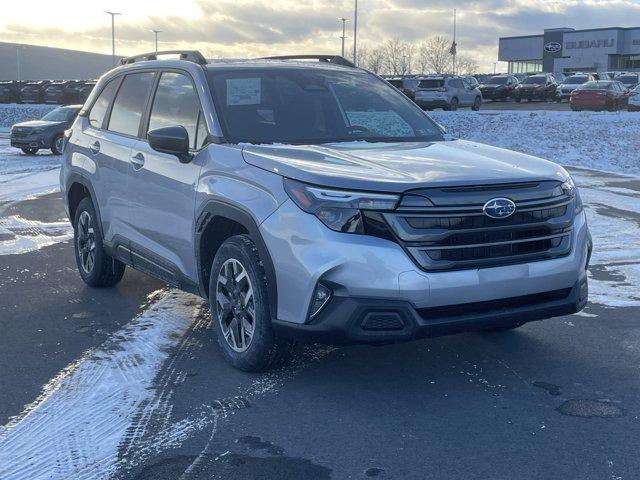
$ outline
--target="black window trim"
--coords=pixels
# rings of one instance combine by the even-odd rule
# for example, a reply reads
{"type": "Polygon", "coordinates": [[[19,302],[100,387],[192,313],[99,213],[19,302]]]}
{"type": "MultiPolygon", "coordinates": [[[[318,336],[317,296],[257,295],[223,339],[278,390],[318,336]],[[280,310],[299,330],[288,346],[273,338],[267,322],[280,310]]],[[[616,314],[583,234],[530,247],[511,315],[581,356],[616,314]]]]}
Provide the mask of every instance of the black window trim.
{"type": "MultiPolygon", "coordinates": [[[[151,109],[154,102],[161,77],[163,73],[176,73],[184,75],[189,79],[195,92],[199,107],[198,114],[196,118],[196,136],[194,145],[197,145],[197,128],[201,115],[204,119],[204,113],[200,96],[194,79],[189,71],[178,68],[163,68],[155,70],[157,74],[152,86],[151,93],[148,97],[139,128],[138,134],[138,138],[142,141],[148,144],[147,133],[150,120],[151,109]]],[[[190,153],[198,153],[211,143],[211,135],[205,118],[204,124],[207,136],[207,140],[199,149],[189,148],[190,153]]]]}
{"type": "Polygon", "coordinates": [[[106,129],[106,125],[105,121],[107,117],[110,112],[113,102],[120,87],[122,81],[123,75],[117,75],[105,81],[104,85],[101,89],[97,94],[92,102],[91,106],[87,110],[86,116],[89,128],[96,130],[101,131],[106,129]],[[96,103],[105,90],[112,82],[116,82],[115,87],[114,93],[107,108],[103,117],[102,123],[99,127],[92,125],[89,119],[91,112],[95,106],[96,103]]]}

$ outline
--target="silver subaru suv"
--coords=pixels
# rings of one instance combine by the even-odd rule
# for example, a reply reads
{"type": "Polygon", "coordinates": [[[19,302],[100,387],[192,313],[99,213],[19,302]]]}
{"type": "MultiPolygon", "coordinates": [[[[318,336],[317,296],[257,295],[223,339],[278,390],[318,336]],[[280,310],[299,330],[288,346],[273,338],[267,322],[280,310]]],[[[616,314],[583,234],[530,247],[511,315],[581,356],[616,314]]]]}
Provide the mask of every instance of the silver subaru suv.
{"type": "Polygon", "coordinates": [[[567,171],[554,163],[527,155],[448,137],[420,108],[378,76],[356,67],[340,56],[305,56],[208,63],[199,52],[181,51],[177,60],[159,60],[166,52],[129,57],[101,78],[66,137],[60,181],[74,233],[77,264],[82,279],[93,288],[117,285],[127,265],[208,300],[218,341],[227,359],[237,368],[248,371],[264,370],[287,360],[299,342],[382,344],[467,331],[511,329],[529,321],[574,313],[585,306],[591,241],[580,197],[567,171]]]}

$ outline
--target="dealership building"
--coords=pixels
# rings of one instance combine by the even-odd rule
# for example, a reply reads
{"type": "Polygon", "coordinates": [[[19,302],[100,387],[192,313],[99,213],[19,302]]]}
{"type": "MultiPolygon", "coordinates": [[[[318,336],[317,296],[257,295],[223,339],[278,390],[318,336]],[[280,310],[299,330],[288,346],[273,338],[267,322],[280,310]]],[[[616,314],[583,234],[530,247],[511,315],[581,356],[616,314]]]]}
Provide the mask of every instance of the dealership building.
{"type": "Polygon", "coordinates": [[[570,73],[580,71],[640,71],[640,27],[628,28],[615,27],[581,30],[566,28],[545,29],[543,34],[499,38],[499,61],[508,62],[508,73],[549,72],[557,72],[570,73]]]}

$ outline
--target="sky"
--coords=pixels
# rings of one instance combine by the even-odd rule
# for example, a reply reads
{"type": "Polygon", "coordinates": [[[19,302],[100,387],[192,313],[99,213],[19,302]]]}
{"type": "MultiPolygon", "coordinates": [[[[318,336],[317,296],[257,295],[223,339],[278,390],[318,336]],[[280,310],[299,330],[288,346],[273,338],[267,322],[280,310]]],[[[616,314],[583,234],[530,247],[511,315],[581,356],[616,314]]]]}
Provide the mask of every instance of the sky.
{"type": "MultiPolygon", "coordinates": [[[[269,55],[300,53],[340,53],[341,23],[337,17],[353,18],[353,0],[30,0],[26,3],[4,0],[0,17],[0,41],[68,48],[111,54],[111,23],[105,10],[123,12],[116,20],[116,53],[126,55],[153,50],[153,29],[159,30],[159,49],[179,48],[200,49],[208,58],[223,57],[242,58],[269,55]]],[[[497,58],[497,45],[499,36],[538,34],[545,28],[569,27],[590,28],[640,25],[640,0],[359,0],[359,17],[358,44],[372,47],[394,37],[407,41],[417,42],[433,35],[452,35],[452,8],[458,8],[458,52],[476,59],[482,70],[491,71],[497,58]]],[[[353,23],[349,22],[347,42],[350,50],[353,23]]]]}

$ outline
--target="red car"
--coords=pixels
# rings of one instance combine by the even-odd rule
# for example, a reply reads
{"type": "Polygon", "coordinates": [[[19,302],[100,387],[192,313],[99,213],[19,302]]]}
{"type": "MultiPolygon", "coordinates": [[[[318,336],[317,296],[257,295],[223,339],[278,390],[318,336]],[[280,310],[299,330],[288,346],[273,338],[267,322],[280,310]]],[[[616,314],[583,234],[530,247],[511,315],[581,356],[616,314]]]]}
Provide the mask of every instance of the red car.
{"type": "Polygon", "coordinates": [[[584,84],[574,90],[571,95],[570,100],[571,109],[575,111],[588,110],[603,111],[601,110],[616,111],[626,107],[628,102],[629,95],[629,91],[623,84],[618,81],[592,81],[584,84]]]}

